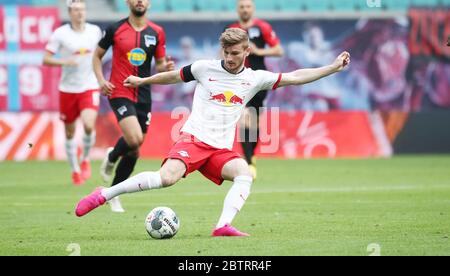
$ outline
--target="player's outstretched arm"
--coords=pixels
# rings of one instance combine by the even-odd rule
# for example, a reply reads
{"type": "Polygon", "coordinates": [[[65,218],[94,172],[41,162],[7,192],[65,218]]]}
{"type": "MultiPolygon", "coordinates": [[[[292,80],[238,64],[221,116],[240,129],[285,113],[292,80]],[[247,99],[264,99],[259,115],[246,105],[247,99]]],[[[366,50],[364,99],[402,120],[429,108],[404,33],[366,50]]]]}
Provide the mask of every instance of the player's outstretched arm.
{"type": "Polygon", "coordinates": [[[158,84],[161,85],[174,84],[183,82],[182,78],[181,80],[180,72],[178,70],[167,72],[165,72],[156,74],[147,78],[142,78],[134,76],[131,76],[124,80],[124,86],[126,87],[130,87],[135,88],[144,85],[158,84]]]}
{"type": "Polygon", "coordinates": [[[336,59],[332,64],[322,67],[318,68],[306,69],[301,69],[288,73],[282,74],[282,78],[280,82],[279,87],[287,86],[292,85],[300,85],[308,83],[313,82],[322,78],[341,71],[350,64],[350,54],[347,52],[342,52],[336,59]]]}

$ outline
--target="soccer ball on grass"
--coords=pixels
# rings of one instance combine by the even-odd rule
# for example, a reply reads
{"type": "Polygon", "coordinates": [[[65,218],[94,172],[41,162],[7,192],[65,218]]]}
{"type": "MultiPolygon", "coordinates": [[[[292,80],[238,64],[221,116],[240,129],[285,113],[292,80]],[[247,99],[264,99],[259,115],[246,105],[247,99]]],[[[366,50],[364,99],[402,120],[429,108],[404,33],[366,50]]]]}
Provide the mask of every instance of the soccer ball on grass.
{"type": "Polygon", "coordinates": [[[148,233],[152,238],[157,239],[168,239],[172,238],[176,235],[178,231],[180,226],[180,222],[175,212],[171,209],[167,207],[157,207],[150,212],[147,216],[145,222],[145,226],[148,233]]]}

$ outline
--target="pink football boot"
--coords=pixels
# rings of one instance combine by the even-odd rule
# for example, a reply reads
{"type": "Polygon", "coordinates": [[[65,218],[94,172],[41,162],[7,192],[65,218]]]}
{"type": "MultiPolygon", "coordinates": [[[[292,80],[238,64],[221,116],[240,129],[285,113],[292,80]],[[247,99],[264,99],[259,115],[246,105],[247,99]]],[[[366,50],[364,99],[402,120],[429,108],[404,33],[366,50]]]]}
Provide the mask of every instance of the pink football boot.
{"type": "Polygon", "coordinates": [[[105,204],[106,200],[101,194],[101,189],[102,191],[103,187],[97,187],[94,192],[82,199],[78,204],[76,208],[75,213],[78,217],[81,217],[87,214],[96,208],[104,204],[105,204]]]}
{"type": "Polygon", "coordinates": [[[242,232],[241,232],[232,226],[228,224],[227,223],[224,227],[218,228],[215,229],[212,234],[213,237],[221,237],[226,236],[231,237],[229,236],[240,237],[238,236],[245,237],[249,237],[250,235],[246,233],[242,232]]]}

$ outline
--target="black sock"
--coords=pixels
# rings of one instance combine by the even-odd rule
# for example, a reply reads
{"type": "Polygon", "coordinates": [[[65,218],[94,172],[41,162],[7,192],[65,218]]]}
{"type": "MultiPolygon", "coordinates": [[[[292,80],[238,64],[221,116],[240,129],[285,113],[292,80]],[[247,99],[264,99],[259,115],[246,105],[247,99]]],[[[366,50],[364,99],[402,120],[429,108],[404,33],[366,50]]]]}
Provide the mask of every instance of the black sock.
{"type": "Polygon", "coordinates": [[[111,163],[115,163],[120,157],[125,155],[127,152],[131,151],[131,149],[126,142],[122,136],[117,142],[113,150],[109,155],[109,160],[111,163]]]}
{"type": "Polygon", "coordinates": [[[245,158],[248,164],[252,164],[252,159],[254,155],[256,147],[257,147],[257,142],[259,139],[259,129],[257,132],[256,139],[257,137],[256,142],[252,141],[255,138],[250,136],[254,136],[254,134],[250,135],[251,131],[249,128],[244,128],[246,129],[241,129],[241,133],[245,136],[240,138],[245,142],[241,142],[242,147],[244,152],[245,158]]]}
{"type": "Polygon", "coordinates": [[[138,158],[137,154],[133,153],[129,153],[129,154],[124,155],[121,159],[117,167],[115,172],[115,176],[111,186],[114,186],[128,179],[133,172],[138,159],[138,158]]]}

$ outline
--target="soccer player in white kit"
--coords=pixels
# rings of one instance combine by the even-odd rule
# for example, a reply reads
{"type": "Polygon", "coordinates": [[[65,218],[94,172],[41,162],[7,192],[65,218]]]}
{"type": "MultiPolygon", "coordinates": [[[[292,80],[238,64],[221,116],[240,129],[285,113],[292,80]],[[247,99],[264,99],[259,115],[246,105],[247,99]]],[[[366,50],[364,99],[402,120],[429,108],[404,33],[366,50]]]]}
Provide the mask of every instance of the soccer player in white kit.
{"type": "Polygon", "coordinates": [[[159,172],[145,172],[137,175],[111,188],[104,188],[100,187],[79,202],[75,211],[76,215],[81,217],[118,195],[122,194],[169,187],[177,183],[180,179],[197,170],[216,184],[220,185],[226,180],[234,182],[225,199],[223,212],[211,236],[250,236],[231,226],[233,219],[242,208],[250,193],[253,178],[246,161],[238,154],[232,151],[232,146],[234,141],[236,126],[247,104],[258,91],[273,89],[284,86],[306,84],[340,71],[350,63],[350,55],[346,52],[341,53],[332,64],[323,67],[312,69],[303,69],[284,74],[277,74],[261,70],[255,71],[244,66],[244,62],[250,53],[249,40],[247,33],[240,29],[233,28],[225,30],[220,39],[225,60],[206,60],[198,61],[178,71],[160,73],[145,79],[131,76],[124,81],[124,85],[128,87],[136,87],[147,84],[173,84],[182,82],[197,81],[197,83],[191,115],[181,130],[182,135],[179,141],[174,145],[163,164],[159,172]]]}
{"type": "Polygon", "coordinates": [[[95,133],[95,126],[100,100],[99,85],[93,71],[92,58],[98,42],[101,38],[102,32],[98,26],[86,23],[86,3],[82,0],[68,0],[68,9],[71,22],[60,27],[53,33],[46,47],[46,53],[44,57],[44,64],[51,66],[62,66],[62,74],[59,87],[60,93],[60,119],[64,122],[65,126],[66,143],[65,147],[68,160],[72,170],[72,180],[74,185],[82,185],[87,179],[91,177],[91,172],[89,156],[90,151],[96,140],[95,133]],[[84,127],[83,148],[83,152],[80,160],[78,160],[77,151],[77,145],[74,138],[76,126],[76,120],[80,117],[84,127]],[[61,57],[55,57],[57,53],[61,57]]]}

